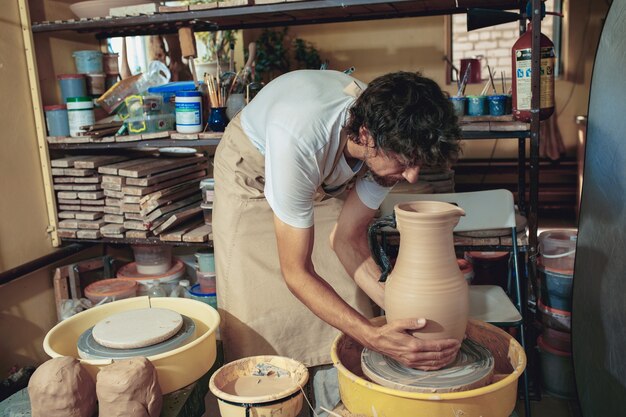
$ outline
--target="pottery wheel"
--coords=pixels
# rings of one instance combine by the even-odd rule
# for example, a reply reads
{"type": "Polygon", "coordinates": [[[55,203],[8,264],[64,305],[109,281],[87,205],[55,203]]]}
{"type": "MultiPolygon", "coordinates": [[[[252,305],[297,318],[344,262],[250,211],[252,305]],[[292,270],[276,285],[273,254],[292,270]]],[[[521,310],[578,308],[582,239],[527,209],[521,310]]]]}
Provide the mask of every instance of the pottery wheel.
{"type": "Polygon", "coordinates": [[[433,371],[424,371],[408,368],[393,359],[366,348],[361,353],[361,364],[364,374],[373,381],[383,386],[405,391],[420,392],[437,392],[441,393],[462,391],[480,387],[489,383],[494,370],[494,359],[490,350],[467,338],[463,342],[458,355],[453,363],[439,370],[433,371]]]}
{"type": "Polygon", "coordinates": [[[94,339],[92,331],[93,327],[82,333],[78,340],[77,344],[78,354],[83,359],[120,359],[140,356],[147,357],[167,352],[182,346],[191,339],[195,331],[195,323],[190,317],[182,316],[183,320],[183,324],[180,330],[172,337],[160,343],[147,347],[131,349],[115,349],[106,347],[100,344],[94,339]]]}
{"type": "Polygon", "coordinates": [[[145,308],[125,311],[112,315],[96,324],[93,328],[92,334],[95,341],[105,347],[116,349],[133,349],[151,346],[164,341],[175,335],[181,328],[183,324],[183,319],[181,315],[173,310],[158,308],[145,308]]]}

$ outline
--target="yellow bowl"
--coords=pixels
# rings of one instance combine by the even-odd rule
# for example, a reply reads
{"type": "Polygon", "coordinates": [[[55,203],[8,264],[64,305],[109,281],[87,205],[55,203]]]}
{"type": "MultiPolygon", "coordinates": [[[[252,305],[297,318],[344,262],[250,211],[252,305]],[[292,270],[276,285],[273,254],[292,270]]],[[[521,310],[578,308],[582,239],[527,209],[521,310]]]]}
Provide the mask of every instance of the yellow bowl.
{"type": "MultiPolygon", "coordinates": [[[[461,392],[447,393],[422,393],[408,392],[384,387],[365,379],[361,370],[360,357],[362,346],[344,334],[340,334],[333,343],[331,354],[334,365],[338,370],[340,395],[344,405],[352,414],[370,416],[419,417],[448,416],[479,417],[509,417],[514,408],[517,396],[517,382],[526,367],[526,356],[522,347],[511,335],[496,327],[480,321],[470,320],[468,324],[467,333],[470,338],[488,348],[494,356],[495,362],[494,382],[484,387],[461,392]]],[[[379,317],[373,320],[374,324],[381,325],[385,323],[385,317],[379,317]]]]}
{"type": "Polygon", "coordinates": [[[215,309],[204,303],[190,299],[165,297],[151,298],[145,296],[116,301],[92,308],[77,314],[59,323],[48,332],[44,340],[44,350],[51,357],[69,356],[78,359],[95,380],[99,370],[113,362],[112,360],[82,359],[78,356],[77,341],[82,333],[104,319],[116,313],[129,310],[153,307],[171,309],[192,319],[195,324],[195,331],[190,341],[179,347],[170,351],[148,357],[157,370],[159,382],[163,395],[185,387],[202,377],[214,364],[216,357],[216,340],[215,333],[220,321],[219,315],[215,309]]]}

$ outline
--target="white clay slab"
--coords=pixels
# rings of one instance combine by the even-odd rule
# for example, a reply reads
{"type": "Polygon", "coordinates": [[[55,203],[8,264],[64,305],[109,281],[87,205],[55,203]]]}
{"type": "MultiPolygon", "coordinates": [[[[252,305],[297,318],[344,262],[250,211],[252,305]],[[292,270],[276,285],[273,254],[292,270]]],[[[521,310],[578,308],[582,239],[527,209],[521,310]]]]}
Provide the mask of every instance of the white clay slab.
{"type": "Polygon", "coordinates": [[[183,325],[183,319],[181,315],[173,310],[158,308],[144,308],[117,313],[101,321],[94,326],[92,333],[94,339],[103,346],[116,349],[132,349],[150,346],[164,341],[175,335],[183,325]]]}

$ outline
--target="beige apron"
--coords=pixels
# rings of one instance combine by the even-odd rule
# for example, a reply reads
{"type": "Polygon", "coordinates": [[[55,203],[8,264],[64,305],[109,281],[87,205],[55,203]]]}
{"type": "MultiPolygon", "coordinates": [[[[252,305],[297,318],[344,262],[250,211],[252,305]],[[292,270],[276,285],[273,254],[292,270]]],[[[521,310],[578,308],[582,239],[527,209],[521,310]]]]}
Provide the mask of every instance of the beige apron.
{"type": "MultiPolygon", "coordinates": [[[[273,212],[264,197],[264,157],[242,131],[239,114],[230,123],[217,149],[214,164],[216,198],[213,211],[213,233],[216,263],[218,304],[222,320],[220,328],[226,361],[230,361],[248,356],[271,354],[291,357],[311,366],[331,363],[330,350],[332,342],[338,331],[317,317],[289,291],[281,274],[276,241],[273,212]]],[[[345,270],[329,244],[329,237],[344,202],[336,197],[314,202],[315,240],[312,258],[316,272],[329,283],[344,300],[366,317],[373,317],[372,302],[357,286],[345,270]]]]}

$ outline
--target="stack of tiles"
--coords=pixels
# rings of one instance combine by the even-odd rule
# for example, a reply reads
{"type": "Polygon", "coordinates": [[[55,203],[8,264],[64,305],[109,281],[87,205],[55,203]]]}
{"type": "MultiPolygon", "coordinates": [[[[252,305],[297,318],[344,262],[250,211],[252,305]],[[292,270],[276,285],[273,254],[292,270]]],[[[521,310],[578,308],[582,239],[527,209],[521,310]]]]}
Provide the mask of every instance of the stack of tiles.
{"type": "Polygon", "coordinates": [[[114,155],[89,155],[85,156],[72,156],[51,160],[53,181],[58,207],[58,235],[62,238],[97,239],[101,237],[100,228],[105,224],[103,219],[105,200],[101,185],[101,179],[96,170],[100,166],[127,160],[127,157],[114,155]]]}
{"type": "Polygon", "coordinates": [[[102,176],[102,186],[104,199],[104,223],[100,230],[104,237],[113,238],[146,238],[163,232],[186,221],[193,222],[196,218],[201,219],[202,211],[200,204],[202,196],[199,190],[199,182],[207,176],[208,161],[205,156],[197,155],[192,157],[176,158],[154,157],[129,160],[100,167],[98,171],[102,176]]]}

